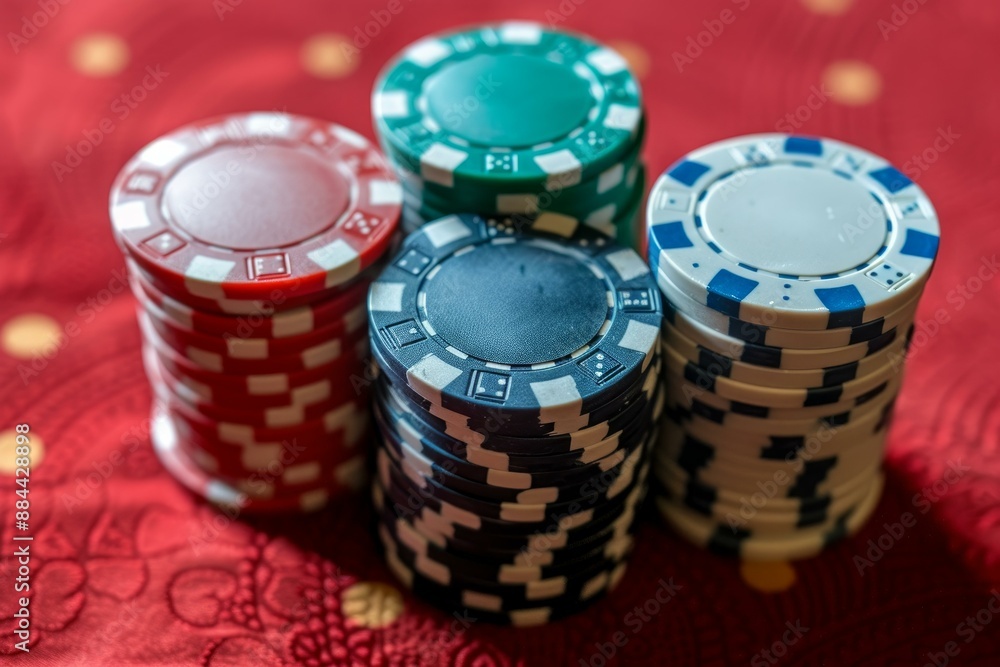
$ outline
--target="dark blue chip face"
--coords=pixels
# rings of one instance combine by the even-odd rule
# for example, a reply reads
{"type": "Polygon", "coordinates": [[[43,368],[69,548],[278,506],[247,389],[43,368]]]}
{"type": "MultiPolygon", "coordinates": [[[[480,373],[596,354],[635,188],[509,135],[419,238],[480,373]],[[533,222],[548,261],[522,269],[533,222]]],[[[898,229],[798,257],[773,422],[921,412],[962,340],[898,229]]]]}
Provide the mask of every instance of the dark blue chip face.
{"type": "Polygon", "coordinates": [[[574,221],[544,216],[517,227],[508,220],[492,220],[470,215],[455,215],[427,224],[407,239],[399,254],[372,286],[369,298],[369,320],[376,352],[388,372],[415,394],[445,409],[473,418],[495,409],[512,419],[533,420],[539,425],[583,417],[596,407],[607,405],[635,383],[649,365],[657,347],[662,311],[656,284],[647,265],[634,251],[615,245],[599,232],[574,221]]]}
{"type": "Polygon", "coordinates": [[[477,358],[504,365],[527,366],[567,357],[593,340],[604,323],[608,310],[606,282],[593,274],[580,258],[545,246],[524,242],[513,244],[479,244],[441,264],[434,278],[426,282],[426,316],[441,340],[477,358]]]}

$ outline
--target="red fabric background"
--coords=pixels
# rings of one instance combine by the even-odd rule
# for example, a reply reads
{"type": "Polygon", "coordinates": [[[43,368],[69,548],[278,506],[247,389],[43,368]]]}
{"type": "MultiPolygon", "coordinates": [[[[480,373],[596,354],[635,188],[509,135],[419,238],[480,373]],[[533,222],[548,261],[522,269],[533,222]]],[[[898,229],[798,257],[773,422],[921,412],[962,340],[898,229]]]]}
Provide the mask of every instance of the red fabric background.
{"type": "MultiPolygon", "coordinates": [[[[27,656],[11,649],[13,490],[10,461],[0,462],[1,617],[0,660],[42,665],[453,664],[605,664],[594,644],[610,642],[617,631],[627,640],[606,664],[922,665],[952,641],[960,651],[950,664],[998,664],[1000,615],[970,637],[965,619],[984,609],[1000,582],[1000,390],[997,335],[1000,282],[987,262],[1000,247],[996,200],[1000,146],[1000,6],[980,0],[896,3],[916,12],[885,40],[878,21],[893,20],[890,0],[758,0],[682,2],[398,0],[402,9],[358,55],[357,69],[339,78],[318,78],[301,65],[301,44],[316,32],[351,34],[389,1],[237,3],[220,19],[211,1],[123,2],[75,0],[64,7],[16,53],[2,45],[0,147],[0,327],[20,314],[44,314],[71,332],[49,360],[33,363],[1,351],[0,431],[27,421],[46,447],[31,479],[33,651],[27,656]],[[687,150],[724,137],[775,128],[778,121],[804,103],[833,61],[859,61],[879,75],[882,90],[864,105],[829,99],[809,114],[800,131],[855,142],[913,169],[939,210],[942,226],[941,255],[919,311],[919,331],[890,439],[887,491],[875,517],[857,538],[813,560],[758,569],[706,554],[680,541],[652,516],[642,525],[632,569],[613,596],[569,621],[523,631],[475,625],[455,632],[450,618],[404,595],[404,611],[384,629],[369,628],[356,611],[380,599],[349,587],[364,580],[394,584],[373,548],[363,504],[354,500],[298,520],[223,518],[181,490],[158,465],[148,444],[148,404],[131,295],[115,292],[124,263],[111,237],[105,208],[110,183],[123,162],[147,141],[184,122],[233,110],[280,109],[332,119],[371,136],[368,93],[383,61],[414,39],[449,26],[506,18],[547,20],[566,10],[565,25],[625,48],[640,69],[651,122],[646,158],[654,175],[687,150]],[[74,42],[92,33],[107,33],[127,44],[128,64],[110,77],[85,76],[70,64],[74,42]],[[727,8],[736,18],[680,73],[672,57],[727,8]],[[113,131],[61,181],[51,165],[110,117],[113,131]],[[123,119],[113,100],[141,82],[147,67],[161,67],[167,77],[123,119]],[[683,588],[638,630],[632,609],[650,599],[663,577],[683,588]],[[759,655],[798,620],[810,630],[771,663],[759,655]],[[881,536],[889,550],[860,576],[852,559],[881,536]],[[909,510],[917,521],[897,539],[883,536],[909,510]],[[939,493],[925,515],[913,498],[937,482],[939,493]],[[970,467],[955,484],[941,481],[953,461],[970,467]],[[944,152],[933,153],[935,137],[947,131],[959,136],[944,152]],[[928,165],[910,162],[927,149],[928,165]],[[948,321],[930,327],[936,313],[948,321]]],[[[3,2],[0,27],[15,32],[44,2],[3,2]]]]}

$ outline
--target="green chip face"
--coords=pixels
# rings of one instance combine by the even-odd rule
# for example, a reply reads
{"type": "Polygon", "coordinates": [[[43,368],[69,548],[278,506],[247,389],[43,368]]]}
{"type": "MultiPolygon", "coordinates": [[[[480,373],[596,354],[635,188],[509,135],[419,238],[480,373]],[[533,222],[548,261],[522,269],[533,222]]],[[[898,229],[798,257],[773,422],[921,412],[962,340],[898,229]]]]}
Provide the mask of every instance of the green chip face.
{"type": "Polygon", "coordinates": [[[512,22],[427,38],[411,46],[381,74],[373,95],[373,116],[382,141],[425,181],[449,189],[468,184],[494,184],[503,188],[520,187],[529,192],[576,186],[623,159],[637,141],[643,116],[639,88],[624,59],[616,51],[580,36],[555,31],[538,24],[512,22]]]}

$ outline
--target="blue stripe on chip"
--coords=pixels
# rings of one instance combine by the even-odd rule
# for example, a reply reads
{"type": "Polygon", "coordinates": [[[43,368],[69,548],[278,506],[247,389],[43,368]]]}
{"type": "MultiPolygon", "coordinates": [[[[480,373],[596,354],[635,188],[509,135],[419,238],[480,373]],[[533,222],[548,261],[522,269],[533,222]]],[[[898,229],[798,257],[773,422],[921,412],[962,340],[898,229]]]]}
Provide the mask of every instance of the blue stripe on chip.
{"type": "Polygon", "coordinates": [[[901,254],[905,255],[921,257],[931,259],[935,257],[938,249],[939,237],[919,230],[911,229],[907,229],[904,244],[900,251],[901,254]]]}
{"type": "Polygon", "coordinates": [[[888,166],[881,169],[870,172],[869,175],[885,187],[890,193],[895,194],[913,184],[911,180],[896,168],[891,166],[888,166]]]}
{"type": "Polygon", "coordinates": [[[797,137],[793,136],[786,140],[784,149],[786,153],[796,153],[820,156],[823,154],[823,150],[822,143],[816,139],[804,137],[797,137]]]}
{"type": "Polygon", "coordinates": [[[737,275],[724,269],[718,272],[707,285],[708,295],[708,306],[732,317],[739,318],[740,312],[740,304],[760,283],[737,275]]]}
{"type": "Polygon", "coordinates": [[[866,306],[865,300],[856,286],[852,285],[846,285],[841,287],[831,288],[817,288],[815,292],[818,298],[830,312],[828,328],[836,328],[848,326],[857,326],[863,323],[863,313],[866,306]]]}
{"type": "Polygon", "coordinates": [[[704,174],[711,168],[707,165],[692,161],[684,161],[672,168],[668,173],[671,178],[687,186],[691,186],[704,174]]]}

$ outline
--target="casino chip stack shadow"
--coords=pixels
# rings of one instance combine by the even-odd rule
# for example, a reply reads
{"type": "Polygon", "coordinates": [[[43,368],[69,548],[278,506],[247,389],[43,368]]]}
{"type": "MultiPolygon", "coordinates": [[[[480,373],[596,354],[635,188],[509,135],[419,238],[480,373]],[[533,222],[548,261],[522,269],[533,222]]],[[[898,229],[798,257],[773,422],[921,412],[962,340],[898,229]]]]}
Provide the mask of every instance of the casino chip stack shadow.
{"type": "Polygon", "coordinates": [[[408,232],[448,214],[469,212],[489,216],[568,218],[599,229],[623,245],[638,247],[635,227],[645,188],[645,171],[640,155],[646,130],[640,89],[624,58],[613,49],[580,35],[557,31],[535,23],[509,22],[427,37],[405,49],[380,75],[373,94],[373,115],[378,139],[404,185],[404,227],[408,232]]]}
{"type": "Polygon", "coordinates": [[[902,378],[902,367],[917,305],[937,253],[940,232],[934,208],[920,188],[880,157],[838,141],[781,135],[757,135],[728,140],[698,150],[674,164],[656,182],[647,205],[649,259],[665,301],[662,346],[668,413],[654,459],[660,511],[677,532],[695,543],[748,560],[785,560],[812,556],[828,544],[853,533],[872,515],[883,486],[881,464],[887,427],[902,378]]]}
{"type": "Polygon", "coordinates": [[[536,625],[573,613],[615,586],[625,570],[637,508],[643,499],[651,449],[664,398],[659,384],[661,303],[649,266],[632,250],[617,245],[600,232],[571,219],[542,217],[531,222],[464,214],[448,216],[423,226],[410,236],[369,290],[369,319],[372,358],[378,363],[374,413],[382,438],[373,490],[380,538],[391,570],[403,583],[435,605],[468,611],[478,620],[517,625],[536,625]]]}
{"type": "Polygon", "coordinates": [[[378,262],[395,238],[403,201],[400,185],[378,150],[357,133],[331,123],[277,113],[254,113],[222,117],[183,127],[145,146],[121,171],[111,192],[110,212],[115,238],[128,260],[143,338],[143,359],[154,394],[152,440],[159,459],[182,484],[211,501],[257,512],[312,510],[322,506],[331,496],[363,486],[370,415],[363,385],[368,345],[364,301],[378,262]]]}

